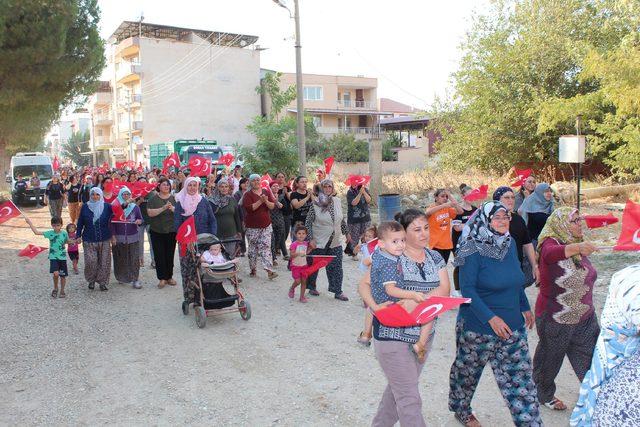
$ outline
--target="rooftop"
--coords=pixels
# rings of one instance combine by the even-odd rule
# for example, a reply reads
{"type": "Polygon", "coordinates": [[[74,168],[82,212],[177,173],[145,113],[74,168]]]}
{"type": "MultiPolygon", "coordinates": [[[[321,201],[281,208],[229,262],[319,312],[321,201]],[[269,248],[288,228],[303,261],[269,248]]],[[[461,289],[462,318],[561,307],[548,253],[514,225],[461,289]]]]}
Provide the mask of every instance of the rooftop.
{"type": "Polygon", "coordinates": [[[188,36],[192,33],[208,41],[212,44],[239,47],[246,47],[252,45],[258,40],[257,36],[214,31],[155,24],[135,21],[123,21],[110,37],[116,44],[128,38],[141,35],[148,38],[165,39],[170,39],[179,41],[188,40],[188,36]]]}

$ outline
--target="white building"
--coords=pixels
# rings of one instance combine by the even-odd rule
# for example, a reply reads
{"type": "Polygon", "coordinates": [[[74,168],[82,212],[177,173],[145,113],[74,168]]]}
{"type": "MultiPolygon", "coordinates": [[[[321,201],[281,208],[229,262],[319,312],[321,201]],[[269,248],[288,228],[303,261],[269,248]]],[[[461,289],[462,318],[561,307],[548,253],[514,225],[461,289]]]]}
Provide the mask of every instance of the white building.
{"type": "Polygon", "coordinates": [[[222,145],[255,144],[255,137],[245,129],[260,112],[260,97],[255,90],[260,84],[260,51],[250,47],[258,40],[255,36],[124,21],[109,39],[109,66],[112,74],[110,84],[112,93],[110,106],[92,104],[90,108],[104,118],[100,140],[94,121],[95,147],[109,149],[115,158],[129,158],[131,150],[136,161],[148,160],[148,145],[180,139],[213,139],[222,145]],[[111,129],[107,136],[105,129],[111,129]]]}

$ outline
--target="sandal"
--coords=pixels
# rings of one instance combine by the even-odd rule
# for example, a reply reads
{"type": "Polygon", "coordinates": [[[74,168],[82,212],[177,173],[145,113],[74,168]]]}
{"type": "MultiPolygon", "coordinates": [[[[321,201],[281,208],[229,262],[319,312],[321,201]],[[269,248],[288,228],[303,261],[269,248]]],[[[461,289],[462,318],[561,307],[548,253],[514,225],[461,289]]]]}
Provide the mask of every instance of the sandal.
{"type": "Polygon", "coordinates": [[[468,418],[466,422],[464,421],[460,415],[456,413],[455,416],[454,414],[456,420],[461,424],[467,427],[481,427],[481,425],[473,412],[468,418]]]}
{"type": "Polygon", "coordinates": [[[160,280],[157,286],[160,289],[164,288],[166,284],[167,284],[165,280],[160,280]]]}
{"type": "Polygon", "coordinates": [[[561,400],[554,396],[554,397],[551,401],[544,403],[544,406],[550,409],[557,411],[563,411],[567,409],[567,406],[561,400]]]}
{"type": "Polygon", "coordinates": [[[60,291],[59,296],[59,298],[66,298],[66,295],[64,291],[60,291]]]}
{"type": "Polygon", "coordinates": [[[348,297],[342,293],[338,293],[340,294],[335,294],[334,298],[341,301],[349,301],[348,297]]]}
{"type": "Polygon", "coordinates": [[[176,286],[177,284],[177,282],[172,278],[165,282],[169,285],[172,286],[176,286]]]}
{"type": "Polygon", "coordinates": [[[271,280],[272,280],[278,277],[278,274],[276,272],[267,270],[268,275],[268,279],[271,280]]]}
{"type": "Polygon", "coordinates": [[[309,290],[308,294],[314,296],[319,296],[320,294],[317,290],[313,289],[311,290],[309,290]]]}
{"type": "Polygon", "coordinates": [[[364,331],[362,331],[359,335],[357,339],[357,342],[362,345],[366,347],[370,347],[371,343],[371,337],[366,337],[364,331]]]}
{"type": "Polygon", "coordinates": [[[52,299],[53,298],[57,298],[58,294],[58,290],[56,289],[54,289],[51,294],[52,299]]]}

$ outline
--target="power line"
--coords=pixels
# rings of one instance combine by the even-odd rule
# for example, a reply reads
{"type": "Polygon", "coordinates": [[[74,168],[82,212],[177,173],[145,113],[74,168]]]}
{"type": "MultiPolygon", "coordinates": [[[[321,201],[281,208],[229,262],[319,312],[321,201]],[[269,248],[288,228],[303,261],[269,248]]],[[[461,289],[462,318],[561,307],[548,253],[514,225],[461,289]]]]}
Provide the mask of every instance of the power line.
{"type": "Polygon", "coordinates": [[[186,75],[181,78],[177,81],[170,85],[166,85],[161,89],[157,89],[155,94],[148,96],[146,92],[143,94],[146,100],[157,98],[169,92],[188,81],[192,77],[211,64],[227,50],[228,50],[230,46],[225,46],[212,57],[186,75]]]}

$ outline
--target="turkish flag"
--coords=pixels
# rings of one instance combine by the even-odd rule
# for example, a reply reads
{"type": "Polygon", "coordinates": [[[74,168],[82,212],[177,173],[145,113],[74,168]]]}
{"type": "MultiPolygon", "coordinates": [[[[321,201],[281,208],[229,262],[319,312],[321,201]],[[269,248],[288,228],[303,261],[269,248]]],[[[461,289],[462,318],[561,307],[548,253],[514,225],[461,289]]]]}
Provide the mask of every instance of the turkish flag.
{"type": "Polygon", "coordinates": [[[319,255],[313,256],[312,254],[312,264],[304,268],[302,272],[303,277],[307,277],[316,272],[320,269],[330,264],[336,256],[329,256],[319,255]]]}
{"type": "Polygon", "coordinates": [[[272,179],[268,173],[267,173],[260,178],[260,181],[261,187],[270,191],[270,185],[272,181],[272,179]]]}
{"type": "Polygon", "coordinates": [[[195,155],[197,156],[192,156],[189,160],[188,167],[190,170],[190,176],[208,176],[211,172],[212,168],[211,167],[211,159],[204,157],[195,155]]]}
{"type": "Polygon", "coordinates": [[[163,168],[162,173],[167,175],[169,167],[174,167],[176,170],[180,168],[180,161],[179,157],[177,153],[172,153],[163,160],[163,168]]]}
{"type": "Polygon", "coordinates": [[[218,159],[217,163],[219,164],[223,164],[228,167],[232,164],[234,160],[234,156],[230,153],[228,153],[223,155],[218,159]]]}
{"type": "Polygon", "coordinates": [[[42,247],[30,244],[28,244],[25,248],[19,251],[18,256],[22,257],[26,257],[32,259],[38,255],[40,253],[48,249],[46,247],[42,247]]]}
{"type": "Polygon", "coordinates": [[[520,187],[524,185],[524,183],[528,177],[532,175],[532,170],[530,169],[521,170],[515,169],[515,172],[517,176],[517,181],[516,181],[510,185],[513,187],[520,187]]]}
{"type": "Polygon", "coordinates": [[[325,159],[324,158],[324,163],[325,171],[326,175],[329,175],[333,166],[334,162],[334,157],[332,156],[325,159]]]}
{"type": "Polygon", "coordinates": [[[617,243],[613,249],[619,251],[640,251],[640,205],[628,200],[624,209],[622,219],[622,230],[617,243]]]}
{"type": "Polygon", "coordinates": [[[376,238],[366,243],[369,254],[372,254],[377,246],[378,246],[379,240],[380,239],[376,238]]]}
{"type": "Polygon", "coordinates": [[[186,256],[186,251],[187,245],[193,243],[197,242],[197,237],[194,217],[190,216],[187,220],[186,219],[178,229],[176,235],[176,239],[179,244],[179,250],[180,256],[186,256]]]}
{"type": "Polygon", "coordinates": [[[596,228],[604,227],[611,224],[617,223],[619,220],[614,215],[610,213],[607,215],[585,215],[584,217],[587,227],[591,229],[596,228]]]}
{"type": "Polygon", "coordinates": [[[364,175],[349,175],[345,183],[347,185],[356,187],[360,186],[364,186],[366,185],[370,182],[371,178],[370,176],[364,175]]]}
{"type": "Polygon", "coordinates": [[[53,162],[52,161],[52,166],[54,171],[58,171],[60,167],[60,164],[57,156],[55,156],[53,162]]]}
{"type": "Polygon", "coordinates": [[[293,191],[294,187],[294,183],[295,179],[291,179],[288,184],[288,189],[292,191],[293,191]]]}
{"type": "Polygon", "coordinates": [[[101,167],[106,170],[107,169],[109,168],[109,164],[106,162],[104,162],[101,167]]]}
{"type": "Polygon", "coordinates": [[[115,221],[125,222],[126,221],[126,217],[125,216],[124,211],[119,201],[117,199],[112,202],[112,210],[113,214],[112,218],[112,222],[115,221]]]}
{"type": "Polygon", "coordinates": [[[124,169],[125,166],[127,162],[120,162],[116,161],[115,164],[115,168],[118,169],[124,169]]]}
{"type": "Polygon", "coordinates": [[[144,168],[141,162],[139,162],[137,167],[137,171],[141,173],[144,171],[144,168]]]}
{"type": "Polygon", "coordinates": [[[145,197],[156,188],[156,184],[152,183],[148,183],[140,181],[138,181],[131,185],[132,197],[134,198],[145,197]]]}
{"type": "MultiPolygon", "coordinates": [[[[127,187],[128,189],[129,184],[128,182],[117,180],[115,180],[111,182],[110,190],[112,192],[116,194],[118,194],[121,189],[125,187],[127,187]]],[[[107,189],[109,185],[105,185],[105,191],[108,191],[107,189]]]]}
{"type": "Polygon", "coordinates": [[[0,224],[5,222],[12,218],[17,217],[21,215],[21,213],[14,203],[11,201],[7,201],[0,204],[0,224]]]}
{"type": "Polygon", "coordinates": [[[487,198],[488,190],[488,185],[482,185],[478,188],[472,190],[468,195],[464,197],[464,200],[469,201],[483,200],[487,198]]]}
{"type": "Polygon", "coordinates": [[[430,322],[443,313],[452,309],[456,308],[462,304],[471,302],[471,298],[463,298],[436,296],[431,296],[417,306],[411,313],[407,312],[401,304],[392,304],[374,312],[375,317],[384,325],[390,327],[409,327],[422,325],[430,322]]]}

